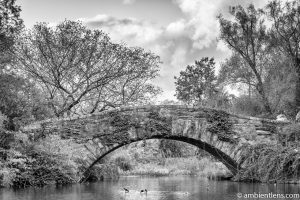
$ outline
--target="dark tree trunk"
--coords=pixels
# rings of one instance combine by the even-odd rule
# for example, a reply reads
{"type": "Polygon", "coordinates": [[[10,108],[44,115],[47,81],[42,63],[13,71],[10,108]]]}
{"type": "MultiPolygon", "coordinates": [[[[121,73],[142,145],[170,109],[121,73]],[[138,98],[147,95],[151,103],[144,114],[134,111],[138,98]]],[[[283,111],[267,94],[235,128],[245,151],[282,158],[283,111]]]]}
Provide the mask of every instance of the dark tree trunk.
{"type": "Polygon", "coordinates": [[[4,124],[4,128],[11,131],[16,131],[16,127],[14,121],[12,117],[9,117],[7,123],[4,124]]]}
{"type": "Polygon", "coordinates": [[[256,89],[259,94],[261,97],[263,105],[265,110],[268,114],[272,114],[272,110],[269,102],[267,97],[263,86],[263,82],[261,77],[257,70],[256,69],[256,65],[250,65],[255,75],[258,82],[257,81],[256,89]]]}
{"type": "Polygon", "coordinates": [[[300,109],[300,58],[296,58],[295,63],[295,68],[297,72],[297,76],[295,90],[295,104],[297,111],[300,109]]]}
{"type": "Polygon", "coordinates": [[[262,99],[262,102],[264,106],[265,110],[268,114],[272,114],[272,110],[270,106],[269,102],[264,91],[262,82],[259,81],[258,85],[257,86],[257,90],[260,95],[262,99]]]}
{"type": "Polygon", "coordinates": [[[298,76],[296,81],[295,96],[295,101],[296,109],[299,110],[300,108],[300,73],[298,73],[298,76]]]}

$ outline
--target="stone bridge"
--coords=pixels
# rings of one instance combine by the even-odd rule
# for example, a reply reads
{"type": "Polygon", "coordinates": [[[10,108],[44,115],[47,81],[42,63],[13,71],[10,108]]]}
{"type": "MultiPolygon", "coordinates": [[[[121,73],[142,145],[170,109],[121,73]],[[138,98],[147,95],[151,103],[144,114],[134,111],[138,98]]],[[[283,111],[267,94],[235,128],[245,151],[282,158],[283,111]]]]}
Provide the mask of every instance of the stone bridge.
{"type": "Polygon", "coordinates": [[[205,108],[193,108],[184,106],[172,105],[162,105],[158,106],[127,107],[94,114],[71,118],[51,119],[38,122],[23,128],[22,131],[30,134],[34,134],[35,139],[50,134],[58,135],[65,139],[74,139],[77,143],[84,144],[84,146],[89,153],[84,160],[82,168],[84,174],[107,154],[125,145],[142,140],[153,139],[168,139],[182,141],[196,146],[208,152],[221,162],[234,174],[241,168],[240,155],[243,150],[244,145],[252,145],[258,143],[277,143],[277,131],[286,123],[273,120],[241,116],[230,114],[220,110],[205,108]]]}

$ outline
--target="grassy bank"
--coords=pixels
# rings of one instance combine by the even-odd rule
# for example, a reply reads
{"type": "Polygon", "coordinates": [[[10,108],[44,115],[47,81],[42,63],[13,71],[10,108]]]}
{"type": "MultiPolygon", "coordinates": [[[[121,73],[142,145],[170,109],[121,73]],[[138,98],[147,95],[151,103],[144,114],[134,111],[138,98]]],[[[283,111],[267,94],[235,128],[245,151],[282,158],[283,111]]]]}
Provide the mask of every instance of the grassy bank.
{"type": "Polygon", "coordinates": [[[207,177],[212,179],[216,179],[219,177],[225,177],[229,175],[228,171],[223,164],[213,161],[208,158],[203,158],[199,160],[195,155],[194,157],[182,158],[166,158],[165,163],[160,164],[156,163],[138,164],[130,170],[123,171],[120,167],[119,171],[121,175],[136,175],[159,176],[185,175],[202,176],[207,177]]]}
{"type": "Polygon", "coordinates": [[[179,145],[184,145],[185,152],[181,153],[181,157],[166,157],[165,154],[159,151],[159,145],[158,141],[153,140],[146,143],[148,144],[138,143],[118,150],[112,154],[108,160],[112,163],[115,163],[118,167],[120,175],[131,175],[162,176],[183,175],[204,176],[210,178],[227,177],[230,173],[225,166],[221,163],[216,161],[208,156],[202,156],[196,155],[197,149],[190,145],[187,145],[183,143],[179,145]]]}
{"type": "Polygon", "coordinates": [[[300,148],[295,146],[282,146],[281,144],[275,145],[259,144],[252,146],[248,146],[242,147],[245,149],[241,157],[241,162],[243,170],[240,170],[238,174],[233,178],[237,181],[264,182],[268,182],[289,183],[299,183],[300,177],[300,148]]]}

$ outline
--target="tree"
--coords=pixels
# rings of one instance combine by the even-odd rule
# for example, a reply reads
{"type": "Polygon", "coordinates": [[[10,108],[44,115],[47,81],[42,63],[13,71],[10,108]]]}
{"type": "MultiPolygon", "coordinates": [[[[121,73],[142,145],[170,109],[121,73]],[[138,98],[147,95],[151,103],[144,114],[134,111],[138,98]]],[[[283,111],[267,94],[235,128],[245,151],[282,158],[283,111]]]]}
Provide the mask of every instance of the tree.
{"type": "Polygon", "coordinates": [[[79,22],[69,21],[65,21],[55,27],[50,27],[44,23],[36,24],[33,29],[23,34],[18,45],[16,45],[16,59],[21,70],[43,90],[48,102],[56,116],[73,113],[81,114],[86,113],[92,113],[96,111],[101,111],[110,107],[117,107],[121,105],[126,105],[139,100],[143,97],[155,95],[159,90],[148,82],[158,75],[158,65],[160,62],[159,57],[140,48],[130,48],[122,44],[116,44],[111,42],[109,36],[98,30],[89,30],[79,22]]]}
{"type": "MultiPolygon", "coordinates": [[[[291,60],[277,49],[273,48],[264,56],[264,63],[263,68],[260,68],[259,73],[263,81],[263,86],[266,92],[266,96],[269,100],[271,108],[274,113],[284,113],[290,116],[292,116],[295,111],[293,104],[294,94],[294,88],[296,80],[296,75],[295,71],[291,65],[291,60]]],[[[241,112],[244,114],[252,115],[263,114],[264,110],[261,105],[259,95],[255,89],[257,81],[253,72],[248,66],[246,62],[239,55],[235,53],[222,64],[218,77],[218,84],[225,85],[230,85],[238,86],[243,91],[233,102],[235,111],[241,112]]]]}
{"type": "Polygon", "coordinates": [[[8,118],[6,123],[5,128],[9,130],[17,130],[19,126],[32,122],[32,121],[45,119],[47,117],[51,116],[49,110],[43,101],[42,95],[40,93],[31,82],[17,75],[10,71],[6,71],[6,73],[0,73],[0,112],[8,118]]]}
{"type": "Polygon", "coordinates": [[[220,26],[220,39],[224,41],[228,46],[231,49],[242,57],[252,71],[257,81],[256,82],[255,88],[261,97],[266,112],[272,113],[272,111],[263,86],[263,80],[259,72],[259,68],[263,68],[263,63],[260,62],[268,50],[268,44],[267,46],[268,37],[266,33],[266,28],[264,24],[264,20],[262,18],[262,13],[256,10],[251,3],[246,10],[242,6],[237,6],[235,13],[233,13],[234,17],[234,21],[227,20],[221,15],[218,17],[220,26]]]}
{"type": "Polygon", "coordinates": [[[15,5],[15,0],[0,0],[0,64],[3,69],[3,65],[8,63],[10,61],[10,57],[8,53],[14,43],[15,38],[16,36],[20,31],[23,27],[23,22],[21,18],[20,20],[20,12],[21,10],[19,6],[15,5]]]}
{"type": "Polygon", "coordinates": [[[176,97],[180,100],[189,104],[195,104],[207,99],[211,98],[217,91],[216,86],[215,65],[214,59],[206,57],[199,61],[195,61],[195,65],[188,65],[185,71],[181,71],[179,77],[174,76],[175,80],[176,90],[176,97]]]}
{"type": "Polygon", "coordinates": [[[267,6],[267,14],[273,23],[270,33],[273,44],[281,50],[293,61],[294,67],[298,76],[296,84],[295,99],[296,108],[300,108],[300,2],[295,0],[287,2],[284,4],[277,0],[275,1],[271,1],[267,6]]]}
{"type": "Polygon", "coordinates": [[[12,48],[15,42],[23,27],[23,21],[20,17],[21,8],[17,5],[15,5],[15,0],[0,0],[0,111],[3,115],[7,117],[6,123],[4,127],[10,130],[14,130],[22,123],[27,123],[24,121],[29,121],[32,117],[41,117],[40,112],[37,116],[35,112],[39,112],[41,107],[38,108],[39,104],[38,102],[33,102],[33,99],[35,99],[38,97],[32,94],[35,92],[34,88],[30,82],[21,77],[16,75],[11,69],[12,64],[12,56],[14,53],[12,48]]]}
{"type": "Polygon", "coordinates": [[[112,81],[104,87],[94,93],[91,92],[89,96],[92,97],[87,102],[89,106],[86,107],[88,111],[84,111],[87,112],[92,113],[96,111],[102,111],[109,107],[115,108],[126,105],[141,105],[146,104],[151,102],[153,98],[161,92],[160,88],[157,87],[148,82],[153,79],[157,76],[156,70],[152,70],[141,67],[137,67],[132,71],[125,74],[125,73],[120,77],[112,81]]]}
{"type": "Polygon", "coordinates": [[[231,57],[227,59],[221,64],[221,68],[219,72],[218,79],[218,84],[233,85],[244,87],[246,84],[248,92],[248,96],[251,97],[252,89],[253,88],[255,88],[256,84],[256,80],[252,70],[248,67],[247,63],[243,60],[239,54],[235,53],[231,56],[231,57]]]}
{"type": "Polygon", "coordinates": [[[265,57],[268,57],[268,62],[266,62],[264,66],[266,70],[264,77],[264,87],[267,91],[266,93],[269,98],[269,101],[274,113],[282,114],[283,113],[288,116],[294,117],[298,111],[295,108],[295,88],[298,80],[296,71],[293,65],[293,61],[282,52],[277,49],[278,48],[273,48],[271,52],[265,57]]]}

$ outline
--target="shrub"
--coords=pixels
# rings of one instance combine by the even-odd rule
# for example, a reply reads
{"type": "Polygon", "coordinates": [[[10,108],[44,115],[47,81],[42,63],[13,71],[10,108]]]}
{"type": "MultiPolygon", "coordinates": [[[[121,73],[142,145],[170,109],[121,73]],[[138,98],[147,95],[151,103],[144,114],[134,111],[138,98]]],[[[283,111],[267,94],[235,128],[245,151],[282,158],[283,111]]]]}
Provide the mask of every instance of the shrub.
{"type": "Polygon", "coordinates": [[[115,163],[120,169],[124,171],[128,171],[132,169],[133,168],[131,162],[130,163],[130,158],[124,156],[120,156],[116,158],[115,159],[114,161],[115,163]]]}
{"type": "Polygon", "coordinates": [[[241,114],[245,115],[256,116],[260,115],[264,113],[264,109],[259,99],[255,97],[250,97],[246,95],[242,95],[244,96],[237,97],[233,102],[233,104],[232,108],[234,113],[241,114]]]}
{"type": "Polygon", "coordinates": [[[43,186],[49,184],[64,184],[76,182],[75,171],[72,166],[67,164],[64,156],[57,154],[52,154],[51,152],[47,152],[43,151],[33,150],[27,154],[28,158],[26,160],[24,167],[18,167],[19,171],[14,182],[14,187],[38,186],[43,186]]]}
{"type": "Polygon", "coordinates": [[[17,169],[4,167],[0,169],[0,186],[5,187],[12,187],[13,185],[13,183],[16,177],[17,169]]]}
{"type": "Polygon", "coordinates": [[[170,170],[168,169],[164,166],[159,165],[151,163],[146,163],[148,164],[140,164],[135,167],[130,173],[130,174],[139,175],[159,176],[165,176],[170,174],[170,170]]]}
{"type": "Polygon", "coordinates": [[[298,180],[300,176],[300,149],[293,147],[285,147],[281,145],[273,146],[275,145],[260,144],[252,146],[246,146],[242,147],[243,149],[240,160],[241,160],[240,165],[241,163],[242,168],[235,177],[235,180],[244,181],[276,182],[294,180],[298,180]]]}
{"type": "Polygon", "coordinates": [[[183,143],[177,141],[169,140],[161,140],[159,145],[159,149],[160,149],[163,156],[164,157],[181,157],[182,155],[182,148],[186,145],[182,145],[183,143]]]}
{"type": "Polygon", "coordinates": [[[93,166],[91,170],[85,175],[85,181],[89,182],[93,182],[100,181],[106,179],[117,179],[119,178],[119,174],[118,169],[116,165],[112,163],[109,163],[105,164],[100,164],[93,166]]]}
{"type": "Polygon", "coordinates": [[[286,125],[283,129],[281,134],[280,135],[280,141],[282,141],[284,145],[288,143],[292,143],[297,142],[300,140],[300,124],[298,123],[291,123],[293,124],[286,125]]]}
{"type": "Polygon", "coordinates": [[[2,158],[2,164],[0,172],[1,182],[1,186],[9,186],[17,188],[21,188],[29,186],[43,186],[49,184],[61,184],[72,183],[76,181],[76,175],[77,171],[73,166],[66,162],[65,156],[59,154],[55,154],[52,152],[48,152],[37,149],[34,146],[26,149],[23,153],[12,149],[4,151],[5,157],[2,158]]]}
{"type": "Polygon", "coordinates": [[[1,128],[0,129],[0,148],[7,149],[11,148],[10,147],[11,142],[15,141],[14,140],[14,135],[13,133],[8,131],[1,128]]]}
{"type": "Polygon", "coordinates": [[[0,112],[0,130],[1,128],[4,129],[6,124],[7,124],[8,120],[7,116],[6,116],[0,112]]]}

